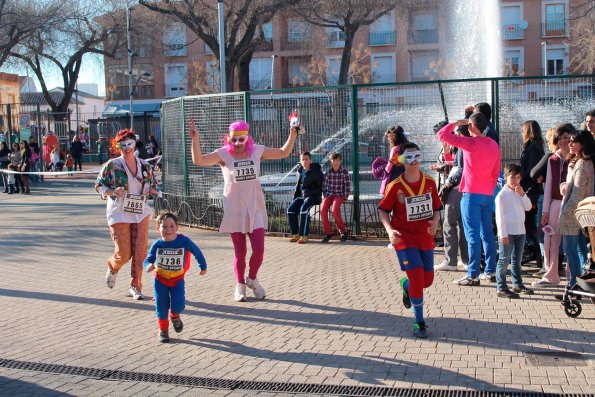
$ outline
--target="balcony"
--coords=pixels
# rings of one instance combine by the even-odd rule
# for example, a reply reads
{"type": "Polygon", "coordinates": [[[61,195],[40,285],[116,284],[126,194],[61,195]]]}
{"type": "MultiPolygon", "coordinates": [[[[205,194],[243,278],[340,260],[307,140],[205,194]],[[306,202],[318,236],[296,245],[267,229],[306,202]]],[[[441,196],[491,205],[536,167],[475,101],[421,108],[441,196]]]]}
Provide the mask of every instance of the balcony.
{"type": "Polygon", "coordinates": [[[345,43],[345,33],[342,31],[331,31],[333,32],[328,32],[326,35],[326,46],[330,48],[332,48],[343,47],[345,43]]]}
{"type": "Polygon", "coordinates": [[[273,38],[265,38],[264,41],[256,46],[255,51],[273,51],[273,38]]]}
{"type": "Polygon", "coordinates": [[[524,39],[525,31],[519,24],[505,24],[503,25],[502,26],[502,31],[501,35],[503,40],[507,40],[524,39]]]}
{"type": "Polygon", "coordinates": [[[396,31],[377,31],[375,32],[369,32],[369,39],[368,41],[369,45],[373,46],[390,45],[394,45],[396,42],[396,31]]]}
{"type": "Polygon", "coordinates": [[[282,37],[281,50],[296,50],[308,48],[310,44],[311,37],[308,32],[290,32],[287,37],[282,37]]]}
{"type": "Polygon", "coordinates": [[[379,74],[375,72],[373,72],[371,78],[371,83],[391,83],[396,82],[396,73],[383,74],[379,74]]]}
{"type": "Polygon", "coordinates": [[[564,37],[569,36],[569,26],[568,21],[560,21],[556,22],[550,22],[542,23],[542,37],[564,37]]]}
{"type": "Polygon", "coordinates": [[[165,96],[168,97],[178,97],[186,95],[186,85],[184,84],[165,84],[165,96]]]}
{"type": "Polygon", "coordinates": [[[187,47],[185,43],[170,43],[168,44],[164,43],[164,56],[168,57],[185,56],[187,55],[187,47]]]}
{"type": "Polygon", "coordinates": [[[430,30],[408,30],[408,44],[427,44],[438,43],[438,29],[432,29],[430,30]]]}

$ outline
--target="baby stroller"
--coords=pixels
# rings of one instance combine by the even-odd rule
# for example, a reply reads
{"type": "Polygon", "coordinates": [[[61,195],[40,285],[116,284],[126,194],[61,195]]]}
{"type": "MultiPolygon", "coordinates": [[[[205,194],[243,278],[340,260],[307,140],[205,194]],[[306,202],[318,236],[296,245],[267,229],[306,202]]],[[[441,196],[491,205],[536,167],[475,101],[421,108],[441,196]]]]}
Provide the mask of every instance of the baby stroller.
{"type": "MultiPolygon", "coordinates": [[[[571,288],[566,287],[562,302],[566,314],[570,317],[578,317],[582,311],[582,307],[579,301],[582,297],[590,298],[591,302],[595,303],[595,273],[587,271],[584,275],[577,277],[577,284],[571,288]]],[[[575,212],[575,215],[582,228],[588,231],[591,251],[591,258],[595,258],[595,197],[588,197],[579,203],[575,212]]]]}

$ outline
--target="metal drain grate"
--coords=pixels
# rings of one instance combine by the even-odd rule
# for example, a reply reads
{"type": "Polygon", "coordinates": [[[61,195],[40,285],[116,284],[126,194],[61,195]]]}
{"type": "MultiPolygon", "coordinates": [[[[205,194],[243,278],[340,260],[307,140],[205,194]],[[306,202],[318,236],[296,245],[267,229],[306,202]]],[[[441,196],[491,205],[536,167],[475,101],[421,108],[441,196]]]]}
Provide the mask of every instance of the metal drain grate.
{"type": "Polygon", "coordinates": [[[585,356],[579,353],[560,351],[545,351],[541,352],[537,351],[538,352],[526,352],[525,356],[527,360],[532,366],[582,366],[586,364],[587,360],[585,356]]]}
{"type": "Polygon", "coordinates": [[[0,367],[13,369],[80,376],[105,380],[144,382],[167,384],[182,386],[215,389],[259,391],[289,393],[315,394],[319,395],[405,397],[544,397],[595,397],[595,394],[564,394],[525,392],[473,391],[413,389],[372,386],[352,386],[308,384],[273,382],[257,382],[174,375],[90,368],[4,359],[0,359],[0,367]]]}

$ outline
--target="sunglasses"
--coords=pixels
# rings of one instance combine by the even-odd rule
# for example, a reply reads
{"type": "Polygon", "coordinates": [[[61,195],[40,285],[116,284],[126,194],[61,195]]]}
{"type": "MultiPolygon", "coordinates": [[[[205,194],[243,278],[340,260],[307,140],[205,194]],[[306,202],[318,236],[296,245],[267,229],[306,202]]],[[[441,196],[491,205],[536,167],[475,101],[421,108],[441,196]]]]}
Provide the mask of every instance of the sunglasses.
{"type": "Polygon", "coordinates": [[[406,152],[403,154],[405,161],[407,164],[411,164],[415,162],[421,162],[423,155],[421,151],[413,151],[409,152],[406,152]]]}
{"type": "Polygon", "coordinates": [[[232,137],[230,140],[231,142],[235,144],[236,143],[243,144],[248,141],[248,137],[244,136],[239,136],[241,137],[232,137]]]}
{"type": "Polygon", "coordinates": [[[122,141],[118,143],[118,147],[121,149],[126,150],[124,149],[132,148],[135,146],[136,142],[133,140],[125,140],[127,141],[122,141]]]}

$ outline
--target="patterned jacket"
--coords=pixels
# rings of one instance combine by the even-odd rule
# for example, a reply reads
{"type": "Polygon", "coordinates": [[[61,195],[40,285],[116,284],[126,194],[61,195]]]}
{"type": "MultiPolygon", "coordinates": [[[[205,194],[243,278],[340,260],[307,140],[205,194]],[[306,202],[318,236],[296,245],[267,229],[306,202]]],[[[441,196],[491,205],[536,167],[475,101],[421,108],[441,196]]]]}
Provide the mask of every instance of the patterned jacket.
{"type": "MultiPolygon", "coordinates": [[[[128,176],[123,166],[124,162],[123,157],[116,157],[118,158],[111,159],[104,165],[97,178],[95,186],[96,192],[103,193],[101,188],[108,188],[112,190],[122,186],[125,190],[128,190],[128,176]]],[[[143,180],[145,183],[143,194],[147,194],[151,189],[156,190],[157,188],[157,182],[151,165],[145,161],[137,158],[137,162],[140,162],[142,172],[143,180]]]]}

